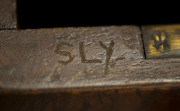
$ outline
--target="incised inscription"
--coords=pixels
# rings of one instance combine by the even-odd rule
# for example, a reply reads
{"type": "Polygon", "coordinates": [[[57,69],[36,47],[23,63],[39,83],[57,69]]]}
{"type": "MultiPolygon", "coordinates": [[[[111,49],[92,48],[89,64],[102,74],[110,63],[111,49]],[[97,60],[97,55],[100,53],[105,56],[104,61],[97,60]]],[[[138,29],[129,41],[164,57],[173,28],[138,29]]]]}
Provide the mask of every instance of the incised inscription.
{"type": "MultiPolygon", "coordinates": [[[[62,48],[64,47],[62,46],[73,47],[73,45],[67,42],[57,42],[55,49],[55,53],[61,55],[59,56],[63,56],[68,57],[68,60],[64,61],[65,60],[58,60],[58,62],[64,65],[68,65],[67,64],[72,62],[75,56],[74,55],[70,55],[72,54],[68,51],[60,50],[62,48]]],[[[99,46],[106,51],[106,55],[105,64],[104,73],[107,74],[108,72],[108,67],[110,64],[110,60],[113,53],[113,48],[115,44],[113,40],[112,39],[107,47],[102,41],[99,41],[99,46]]],[[[81,63],[102,63],[102,60],[93,58],[90,59],[86,58],[84,43],[83,41],[81,42],[79,42],[79,56],[80,54],[81,63]]],[[[117,59],[116,63],[118,61],[117,59]]]]}

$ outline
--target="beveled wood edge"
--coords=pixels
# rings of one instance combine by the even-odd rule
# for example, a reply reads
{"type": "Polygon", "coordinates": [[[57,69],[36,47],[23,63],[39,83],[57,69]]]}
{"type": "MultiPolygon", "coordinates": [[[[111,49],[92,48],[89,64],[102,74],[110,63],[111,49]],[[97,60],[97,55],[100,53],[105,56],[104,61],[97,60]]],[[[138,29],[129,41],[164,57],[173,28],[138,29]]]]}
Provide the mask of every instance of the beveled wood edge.
{"type": "Polygon", "coordinates": [[[147,91],[151,91],[156,89],[160,90],[164,90],[164,91],[175,88],[180,88],[180,81],[176,82],[169,82],[151,83],[142,83],[121,85],[103,86],[93,86],[83,87],[59,88],[47,88],[29,89],[24,89],[6,88],[0,88],[0,95],[5,94],[13,94],[15,95],[20,94],[24,95],[29,94],[47,94],[52,93],[50,94],[66,93],[79,94],[77,93],[90,92],[94,93],[97,92],[115,91],[119,91],[119,93],[125,93],[130,92],[134,90],[140,90],[147,91]]]}

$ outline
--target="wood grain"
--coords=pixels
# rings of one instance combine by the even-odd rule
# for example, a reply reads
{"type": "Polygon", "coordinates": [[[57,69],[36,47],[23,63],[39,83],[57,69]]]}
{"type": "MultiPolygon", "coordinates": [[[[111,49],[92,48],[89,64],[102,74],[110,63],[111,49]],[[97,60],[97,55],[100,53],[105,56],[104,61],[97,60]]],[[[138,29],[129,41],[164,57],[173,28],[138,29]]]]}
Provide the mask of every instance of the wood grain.
{"type": "Polygon", "coordinates": [[[80,28],[69,28],[49,29],[27,30],[23,30],[17,31],[13,30],[0,32],[1,37],[0,38],[1,43],[0,48],[1,53],[0,60],[0,86],[2,89],[13,88],[19,89],[56,88],[69,88],[78,87],[101,86],[124,85],[131,84],[150,83],[173,82],[179,82],[179,71],[180,59],[154,59],[148,60],[144,59],[142,50],[140,32],[138,27],[134,26],[127,26],[117,27],[114,26],[110,27],[102,27],[80,28]],[[103,49],[99,42],[100,40],[108,48],[112,39],[115,44],[113,48],[113,52],[108,65],[106,60],[108,55],[107,51],[103,49]],[[95,62],[83,63],[80,51],[80,44],[83,40],[84,44],[84,54],[86,55],[86,59],[89,60],[97,59],[102,62],[95,62]],[[63,64],[59,61],[68,61],[70,57],[61,55],[54,50],[59,47],[59,51],[69,51],[71,56],[75,58],[68,64],[63,64]],[[66,42],[73,45],[70,47],[66,45],[60,47],[57,44],[66,42]],[[107,67],[108,66],[108,69],[104,69],[107,67]]]}
{"type": "Polygon", "coordinates": [[[38,110],[45,111],[111,111],[164,111],[168,111],[172,110],[174,111],[178,111],[180,107],[180,93],[179,86],[174,84],[168,85],[163,83],[162,87],[146,87],[142,86],[139,88],[136,86],[132,88],[125,88],[121,89],[119,88],[115,88],[107,90],[82,91],[76,90],[78,91],[68,92],[60,92],[37,94],[12,94],[12,93],[0,95],[0,109],[3,111],[16,111],[14,110],[23,111],[40,111],[38,110]]]}
{"type": "Polygon", "coordinates": [[[13,30],[0,32],[0,39],[1,43],[0,48],[1,52],[0,61],[1,62],[0,69],[0,87],[4,89],[9,88],[24,88],[28,89],[35,88],[63,88],[78,87],[95,86],[122,85],[127,83],[131,84],[135,82],[141,81],[141,79],[136,77],[139,72],[139,67],[143,68],[137,65],[144,61],[142,53],[141,41],[139,28],[135,26],[129,26],[115,27],[111,27],[103,27],[81,28],[70,28],[48,29],[26,30],[21,30],[17,31],[13,30]],[[64,50],[69,52],[72,60],[68,64],[64,64],[59,61],[69,61],[69,56],[62,55],[64,50]],[[84,50],[83,53],[86,57],[84,58],[92,62],[82,62],[83,58],[81,55],[82,49],[81,51],[80,46],[82,42],[84,42],[83,46],[84,50]],[[104,44],[105,47],[110,47],[110,41],[114,41],[114,47],[111,47],[112,50],[107,51],[100,45],[104,44]],[[93,61],[95,59],[96,59],[102,62],[93,61]],[[72,44],[68,47],[67,43],[72,44]],[[59,52],[55,51],[58,47],[59,52]],[[108,55],[112,52],[111,57],[108,55]]]}
{"type": "Polygon", "coordinates": [[[0,0],[0,29],[16,29],[17,27],[17,23],[16,8],[16,0],[0,0]]]}
{"type": "Polygon", "coordinates": [[[0,102],[0,106],[4,111],[17,110],[27,110],[36,111],[40,110],[49,111],[56,110],[73,111],[71,110],[79,111],[92,110],[97,111],[101,110],[105,111],[112,110],[124,110],[128,111],[135,110],[140,111],[147,110],[165,110],[172,109],[174,110],[179,109],[179,94],[180,84],[179,80],[180,69],[179,71],[180,62],[180,58],[154,59],[145,59],[143,55],[144,54],[142,46],[141,33],[138,26],[110,26],[106,27],[89,27],[71,28],[38,29],[18,30],[0,30],[0,102]]]}

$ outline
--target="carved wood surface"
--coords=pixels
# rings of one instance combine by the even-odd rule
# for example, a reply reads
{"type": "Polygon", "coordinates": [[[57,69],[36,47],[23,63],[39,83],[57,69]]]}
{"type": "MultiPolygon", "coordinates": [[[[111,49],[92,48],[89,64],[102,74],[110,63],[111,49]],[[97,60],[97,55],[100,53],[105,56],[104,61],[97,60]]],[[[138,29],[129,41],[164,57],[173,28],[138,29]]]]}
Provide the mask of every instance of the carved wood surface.
{"type": "Polygon", "coordinates": [[[162,59],[144,59],[143,54],[142,42],[139,28],[135,26],[113,26],[109,27],[71,28],[38,29],[34,30],[6,30],[0,31],[0,63],[0,85],[2,92],[11,89],[30,89],[57,88],[61,89],[82,87],[99,87],[128,85],[162,83],[175,82],[179,82],[179,76],[180,72],[179,67],[180,63],[180,59],[176,58],[162,59]]]}
{"type": "Polygon", "coordinates": [[[0,111],[25,111],[40,111],[38,110],[47,111],[121,111],[160,111],[179,110],[180,106],[179,102],[180,100],[180,72],[179,68],[180,64],[180,58],[175,58],[145,59],[139,27],[135,26],[120,26],[98,27],[62,28],[15,30],[6,30],[9,29],[17,29],[16,4],[16,0],[0,0],[0,111]]]}

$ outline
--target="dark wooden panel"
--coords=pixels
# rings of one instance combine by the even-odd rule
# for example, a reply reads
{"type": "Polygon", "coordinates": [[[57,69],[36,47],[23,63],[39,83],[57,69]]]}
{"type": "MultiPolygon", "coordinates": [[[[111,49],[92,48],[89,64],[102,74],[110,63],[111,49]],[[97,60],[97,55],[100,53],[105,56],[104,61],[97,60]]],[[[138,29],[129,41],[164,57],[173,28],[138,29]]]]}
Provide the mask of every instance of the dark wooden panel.
{"type": "Polygon", "coordinates": [[[45,111],[111,111],[166,111],[178,111],[180,107],[180,89],[179,85],[171,84],[172,85],[164,84],[159,85],[154,83],[155,87],[151,86],[140,86],[136,85],[135,87],[133,86],[130,88],[114,88],[106,90],[105,89],[101,90],[82,91],[78,90],[70,92],[65,92],[61,91],[57,92],[53,92],[37,94],[24,94],[20,93],[14,94],[10,93],[2,94],[0,96],[0,107],[1,111],[16,111],[14,110],[23,111],[40,111],[38,110],[45,111]]]}
{"type": "Polygon", "coordinates": [[[15,29],[17,28],[17,24],[16,9],[16,0],[0,0],[0,29],[15,29]]]}

